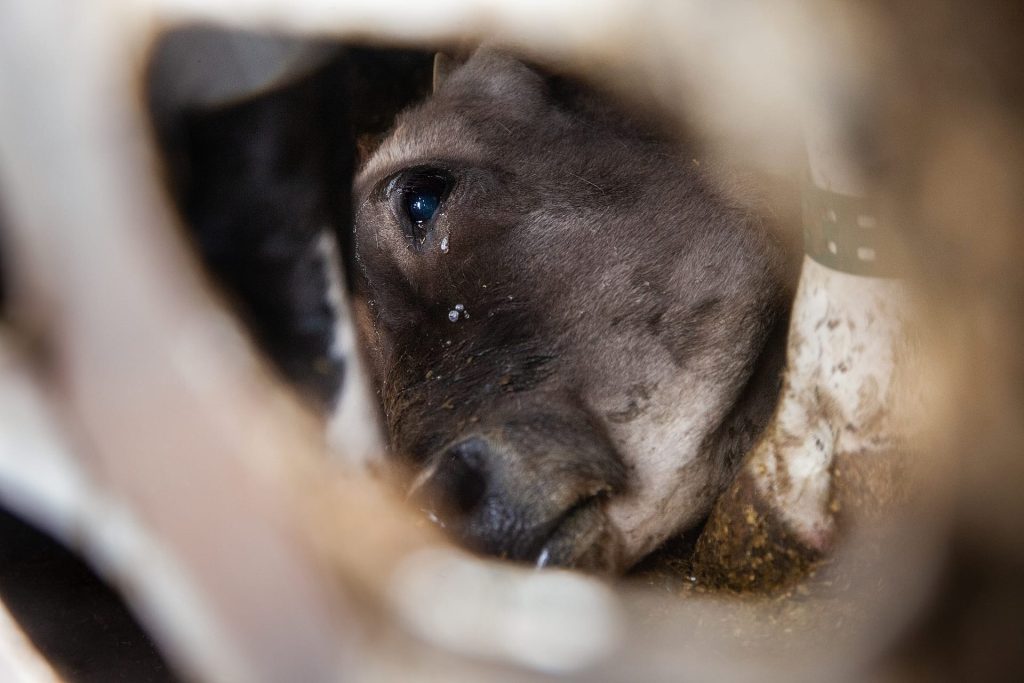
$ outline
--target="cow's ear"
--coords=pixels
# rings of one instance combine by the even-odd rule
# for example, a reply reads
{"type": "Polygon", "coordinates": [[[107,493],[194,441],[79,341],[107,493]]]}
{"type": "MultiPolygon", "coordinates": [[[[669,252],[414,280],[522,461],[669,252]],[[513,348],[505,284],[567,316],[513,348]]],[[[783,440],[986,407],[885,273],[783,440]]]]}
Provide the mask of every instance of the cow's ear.
{"type": "Polygon", "coordinates": [[[442,52],[437,52],[434,56],[432,89],[435,93],[447,79],[452,71],[465,61],[464,59],[459,59],[448,53],[442,52]]]}
{"type": "Polygon", "coordinates": [[[481,48],[473,57],[466,69],[458,74],[466,73],[474,89],[493,102],[496,108],[494,116],[506,119],[528,119],[540,111],[546,101],[548,88],[545,75],[536,67],[500,49],[481,48]]]}
{"type": "Polygon", "coordinates": [[[434,63],[434,92],[443,85],[446,89],[457,88],[463,93],[472,93],[491,103],[494,108],[493,116],[500,119],[529,119],[543,106],[548,90],[545,76],[541,71],[500,48],[485,46],[461,56],[453,56],[451,52],[438,53],[434,63]]]}

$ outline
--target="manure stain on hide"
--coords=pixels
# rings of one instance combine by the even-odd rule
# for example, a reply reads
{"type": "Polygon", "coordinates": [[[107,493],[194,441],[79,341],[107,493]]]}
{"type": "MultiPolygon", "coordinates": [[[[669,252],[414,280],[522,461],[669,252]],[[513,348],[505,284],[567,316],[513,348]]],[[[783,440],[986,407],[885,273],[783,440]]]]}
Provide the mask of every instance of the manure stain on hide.
{"type": "Polygon", "coordinates": [[[854,412],[854,417],[862,433],[870,435],[891,433],[895,430],[885,427],[886,423],[892,419],[888,407],[889,401],[883,396],[883,392],[876,377],[867,377],[858,390],[858,402],[854,412]]]}
{"type": "Polygon", "coordinates": [[[630,400],[627,405],[623,410],[606,413],[605,416],[609,421],[618,424],[622,424],[630,422],[638,418],[643,412],[639,405],[634,400],[630,400]]]}
{"type": "Polygon", "coordinates": [[[669,320],[659,319],[658,341],[667,352],[676,367],[683,368],[695,354],[699,352],[707,342],[706,332],[721,308],[721,300],[715,297],[710,297],[695,304],[680,317],[672,315],[669,320]]]}
{"type": "Polygon", "coordinates": [[[631,422],[647,412],[651,396],[658,384],[651,386],[641,383],[637,383],[630,386],[627,391],[627,402],[626,407],[620,410],[605,413],[605,417],[612,423],[621,424],[631,422]]]}
{"type": "Polygon", "coordinates": [[[649,315],[646,321],[646,326],[648,330],[652,335],[656,336],[661,333],[661,323],[667,311],[667,307],[665,307],[655,311],[649,315]]]}

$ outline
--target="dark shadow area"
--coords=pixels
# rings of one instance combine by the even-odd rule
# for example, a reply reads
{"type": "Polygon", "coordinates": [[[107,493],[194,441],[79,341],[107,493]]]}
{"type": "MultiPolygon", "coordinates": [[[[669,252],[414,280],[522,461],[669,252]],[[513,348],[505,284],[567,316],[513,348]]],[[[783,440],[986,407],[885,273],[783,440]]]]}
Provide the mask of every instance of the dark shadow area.
{"type": "Polygon", "coordinates": [[[0,595],[25,632],[58,673],[71,683],[126,681],[142,683],[159,683],[179,680],[170,670],[151,640],[128,610],[121,598],[80,559],[59,543],[7,511],[0,509],[0,595]]]}
{"type": "Polygon", "coordinates": [[[351,182],[360,157],[391,127],[396,113],[429,91],[433,54],[406,50],[379,50],[199,28],[169,34],[155,49],[147,82],[149,104],[165,164],[167,185],[206,270],[278,371],[315,409],[330,411],[344,378],[344,360],[333,347],[337,312],[331,300],[331,288],[351,285],[351,182]]]}
{"type": "Polygon", "coordinates": [[[3,193],[2,188],[0,188],[0,320],[4,320],[7,316],[7,306],[8,288],[6,280],[7,274],[6,256],[7,252],[4,247],[5,237],[7,232],[3,193]]]}
{"type": "Polygon", "coordinates": [[[934,594],[940,598],[931,600],[906,633],[894,642],[887,653],[887,665],[905,674],[906,680],[951,681],[1020,681],[1019,673],[1024,669],[1024,631],[1019,627],[1020,616],[1024,610],[1024,590],[1019,579],[1024,568],[1019,557],[1002,549],[990,547],[965,533],[947,552],[934,594]]]}

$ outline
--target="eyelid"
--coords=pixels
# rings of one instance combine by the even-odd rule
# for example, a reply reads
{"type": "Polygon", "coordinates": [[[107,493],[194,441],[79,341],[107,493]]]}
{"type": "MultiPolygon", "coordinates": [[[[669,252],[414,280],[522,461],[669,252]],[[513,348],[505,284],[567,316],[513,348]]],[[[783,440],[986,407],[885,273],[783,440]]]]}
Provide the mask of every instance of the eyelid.
{"type": "Polygon", "coordinates": [[[382,177],[373,187],[370,194],[381,200],[388,200],[392,198],[397,187],[402,179],[419,170],[430,170],[439,171],[449,180],[451,188],[455,186],[460,164],[449,161],[428,159],[404,166],[382,177]]]}
{"type": "Polygon", "coordinates": [[[444,202],[452,193],[457,184],[455,175],[444,168],[434,166],[425,165],[404,169],[388,179],[383,190],[384,198],[394,206],[397,200],[418,189],[413,183],[408,182],[418,174],[427,175],[443,180],[446,185],[439,201],[444,202]]]}

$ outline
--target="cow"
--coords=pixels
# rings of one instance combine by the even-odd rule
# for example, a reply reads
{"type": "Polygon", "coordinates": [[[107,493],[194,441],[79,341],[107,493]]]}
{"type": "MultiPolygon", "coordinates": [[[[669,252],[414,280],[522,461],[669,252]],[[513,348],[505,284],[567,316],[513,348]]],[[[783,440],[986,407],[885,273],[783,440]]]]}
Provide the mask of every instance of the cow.
{"type": "Polygon", "coordinates": [[[431,97],[400,114],[391,133],[358,171],[353,189],[356,317],[380,401],[391,449],[407,473],[409,498],[458,541],[479,552],[523,562],[614,573],[626,569],[673,537],[701,524],[770,416],[777,397],[796,268],[768,215],[722,188],[695,144],[663,133],[655,118],[630,112],[596,89],[518,59],[498,49],[483,47],[439,77],[431,97]]]}

